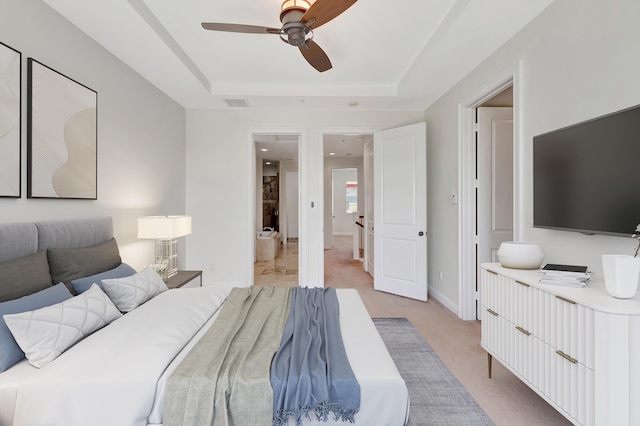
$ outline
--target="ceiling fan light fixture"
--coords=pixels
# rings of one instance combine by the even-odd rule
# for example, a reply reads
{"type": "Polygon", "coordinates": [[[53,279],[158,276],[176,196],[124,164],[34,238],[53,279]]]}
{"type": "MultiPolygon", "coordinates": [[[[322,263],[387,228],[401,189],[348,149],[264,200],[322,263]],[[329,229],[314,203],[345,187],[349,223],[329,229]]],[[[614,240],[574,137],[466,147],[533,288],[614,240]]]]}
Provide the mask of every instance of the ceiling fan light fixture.
{"type": "Polygon", "coordinates": [[[304,11],[308,10],[311,6],[311,2],[307,0],[286,0],[282,3],[281,8],[281,12],[294,8],[298,9],[302,9],[304,11]]]}
{"type": "Polygon", "coordinates": [[[341,15],[358,0],[284,0],[281,5],[280,20],[282,24],[281,28],[229,23],[202,22],[201,26],[206,30],[251,34],[277,34],[283,42],[299,48],[300,53],[309,64],[319,72],[324,72],[332,69],[332,64],[324,50],[313,40],[313,30],[341,15]]]}

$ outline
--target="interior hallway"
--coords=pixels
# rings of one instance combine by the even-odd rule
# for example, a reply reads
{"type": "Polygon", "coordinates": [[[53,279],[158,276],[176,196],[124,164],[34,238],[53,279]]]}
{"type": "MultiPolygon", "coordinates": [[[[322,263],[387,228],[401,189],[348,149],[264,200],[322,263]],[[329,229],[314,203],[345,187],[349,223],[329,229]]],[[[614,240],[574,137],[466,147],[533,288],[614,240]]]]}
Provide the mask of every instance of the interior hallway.
{"type": "MultiPolygon", "coordinates": [[[[333,249],[325,250],[325,286],[337,288],[357,288],[369,312],[372,317],[407,317],[415,327],[494,422],[498,426],[534,425],[547,426],[571,425],[572,424],[494,359],[491,379],[487,379],[487,355],[480,345],[480,321],[463,321],[441,304],[433,299],[423,302],[380,292],[374,290],[372,277],[363,270],[360,262],[352,259],[351,237],[335,236],[333,249]]],[[[294,281],[285,273],[293,257],[297,266],[297,244],[280,251],[275,261],[256,263],[256,285],[267,285],[283,287],[297,284],[297,273],[294,281]],[[258,270],[268,271],[259,275],[258,270]]]]}

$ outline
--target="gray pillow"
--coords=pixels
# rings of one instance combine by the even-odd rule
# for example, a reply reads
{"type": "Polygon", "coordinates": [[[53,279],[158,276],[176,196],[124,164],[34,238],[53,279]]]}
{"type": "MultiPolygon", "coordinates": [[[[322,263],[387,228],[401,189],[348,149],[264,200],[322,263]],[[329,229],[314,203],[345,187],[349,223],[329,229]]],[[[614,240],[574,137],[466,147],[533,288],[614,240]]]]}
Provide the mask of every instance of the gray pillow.
{"type": "Polygon", "coordinates": [[[112,269],[116,267],[122,263],[120,257],[116,240],[113,238],[105,242],[92,246],[77,248],[48,248],[47,253],[52,281],[56,283],[63,282],[73,292],[72,280],[92,275],[112,269]]]}
{"type": "Polygon", "coordinates": [[[24,353],[17,344],[6,324],[3,318],[4,314],[15,314],[34,310],[53,305],[64,301],[70,299],[72,295],[63,283],[59,284],[21,298],[0,303],[0,349],[0,373],[6,370],[25,357],[24,353]]]}
{"type": "Polygon", "coordinates": [[[90,276],[72,280],[71,283],[76,294],[80,294],[86,291],[95,283],[104,291],[104,288],[102,282],[103,279],[107,279],[124,278],[136,274],[136,270],[127,264],[123,263],[113,269],[90,276]]]}
{"type": "Polygon", "coordinates": [[[44,250],[34,254],[16,259],[0,263],[0,302],[16,299],[36,292],[52,286],[52,282],[46,253],[44,250]]]}

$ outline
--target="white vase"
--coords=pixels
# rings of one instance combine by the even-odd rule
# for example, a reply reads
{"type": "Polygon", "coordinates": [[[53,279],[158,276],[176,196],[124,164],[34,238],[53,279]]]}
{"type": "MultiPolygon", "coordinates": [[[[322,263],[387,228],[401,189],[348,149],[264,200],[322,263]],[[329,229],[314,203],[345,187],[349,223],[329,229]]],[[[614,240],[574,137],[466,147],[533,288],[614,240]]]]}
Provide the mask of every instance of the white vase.
{"type": "Polygon", "coordinates": [[[501,244],[497,252],[498,259],[503,267],[517,269],[539,269],[544,258],[544,254],[541,247],[538,243],[522,241],[504,241],[501,244]]]}
{"type": "Polygon", "coordinates": [[[636,258],[629,255],[602,255],[604,278],[607,292],[612,296],[616,298],[632,298],[636,293],[640,279],[640,257],[636,258]]]}

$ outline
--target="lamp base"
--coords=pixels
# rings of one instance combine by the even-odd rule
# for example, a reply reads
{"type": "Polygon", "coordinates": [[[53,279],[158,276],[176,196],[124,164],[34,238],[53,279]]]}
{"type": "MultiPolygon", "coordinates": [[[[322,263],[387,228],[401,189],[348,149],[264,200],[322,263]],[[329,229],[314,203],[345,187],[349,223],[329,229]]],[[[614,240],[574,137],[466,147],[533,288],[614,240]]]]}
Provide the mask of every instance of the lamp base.
{"type": "Polygon", "coordinates": [[[155,249],[155,263],[158,264],[167,265],[161,277],[166,280],[177,274],[177,239],[164,239],[162,240],[156,240],[155,249]]]}

